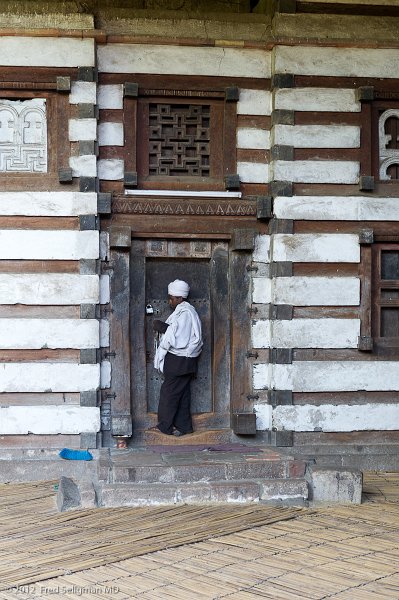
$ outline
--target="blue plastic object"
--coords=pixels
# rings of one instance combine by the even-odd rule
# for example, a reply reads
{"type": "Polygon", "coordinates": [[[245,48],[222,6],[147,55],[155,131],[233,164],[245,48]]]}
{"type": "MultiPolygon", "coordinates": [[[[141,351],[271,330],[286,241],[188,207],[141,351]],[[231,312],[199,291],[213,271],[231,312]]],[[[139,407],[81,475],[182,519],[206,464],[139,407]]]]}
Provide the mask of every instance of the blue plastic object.
{"type": "Polygon", "coordinates": [[[62,458],[68,460],[82,460],[89,461],[93,459],[92,455],[89,451],[85,450],[74,450],[66,448],[64,448],[60,451],[59,456],[62,458]]]}

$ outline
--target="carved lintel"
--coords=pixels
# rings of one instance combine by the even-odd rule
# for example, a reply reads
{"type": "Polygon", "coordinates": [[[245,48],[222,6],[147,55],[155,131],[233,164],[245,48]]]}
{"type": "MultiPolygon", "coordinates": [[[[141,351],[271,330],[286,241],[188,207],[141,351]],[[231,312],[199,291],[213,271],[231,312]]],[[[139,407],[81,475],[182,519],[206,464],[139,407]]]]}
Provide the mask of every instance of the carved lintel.
{"type": "Polygon", "coordinates": [[[185,199],[175,198],[166,199],[158,198],[120,196],[115,195],[112,205],[112,213],[154,215],[163,216],[185,216],[205,218],[208,217],[246,217],[250,216],[256,218],[257,214],[257,204],[256,197],[240,199],[233,198],[229,199],[221,199],[213,200],[197,198],[189,198],[185,199]]]}

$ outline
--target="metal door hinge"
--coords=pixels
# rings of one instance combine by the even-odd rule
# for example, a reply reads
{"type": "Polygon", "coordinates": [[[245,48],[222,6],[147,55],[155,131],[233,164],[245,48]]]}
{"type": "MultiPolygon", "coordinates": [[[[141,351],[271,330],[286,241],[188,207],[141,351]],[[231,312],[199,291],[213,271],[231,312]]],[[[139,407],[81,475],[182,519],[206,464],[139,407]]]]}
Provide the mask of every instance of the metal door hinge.
{"type": "Polygon", "coordinates": [[[253,400],[257,400],[259,399],[259,395],[248,394],[247,397],[246,395],[247,400],[251,401],[253,400]]]}

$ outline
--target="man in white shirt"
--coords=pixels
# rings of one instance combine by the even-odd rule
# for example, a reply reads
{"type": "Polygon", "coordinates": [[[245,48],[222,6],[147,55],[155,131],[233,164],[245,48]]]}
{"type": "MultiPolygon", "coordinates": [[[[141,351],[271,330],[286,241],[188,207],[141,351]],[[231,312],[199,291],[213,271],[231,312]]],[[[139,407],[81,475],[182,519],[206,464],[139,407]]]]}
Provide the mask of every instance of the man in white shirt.
{"type": "Polygon", "coordinates": [[[158,411],[158,425],[151,430],[156,430],[168,435],[184,435],[193,432],[190,409],[191,393],[190,386],[192,377],[196,374],[198,359],[203,345],[201,324],[198,314],[192,305],[187,302],[190,286],[182,280],[176,280],[168,285],[168,293],[169,305],[174,310],[165,322],[154,320],[154,330],[162,334],[155,356],[154,365],[165,377],[161,387],[158,411]]]}

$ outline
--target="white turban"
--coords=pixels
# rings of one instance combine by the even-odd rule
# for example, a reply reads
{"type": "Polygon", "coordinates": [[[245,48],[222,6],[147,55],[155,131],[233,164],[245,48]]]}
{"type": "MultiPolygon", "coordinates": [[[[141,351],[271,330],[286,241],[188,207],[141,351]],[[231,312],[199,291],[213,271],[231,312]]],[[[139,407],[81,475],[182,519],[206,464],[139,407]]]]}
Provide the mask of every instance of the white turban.
{"type": "Polygon", "coordinates": [[[175,297],[180,297],[187,298],[189,294],[190,288],[190,286],[184,281],[177,279],[176,279],[168,285],[168,294],[175,297]]]}

